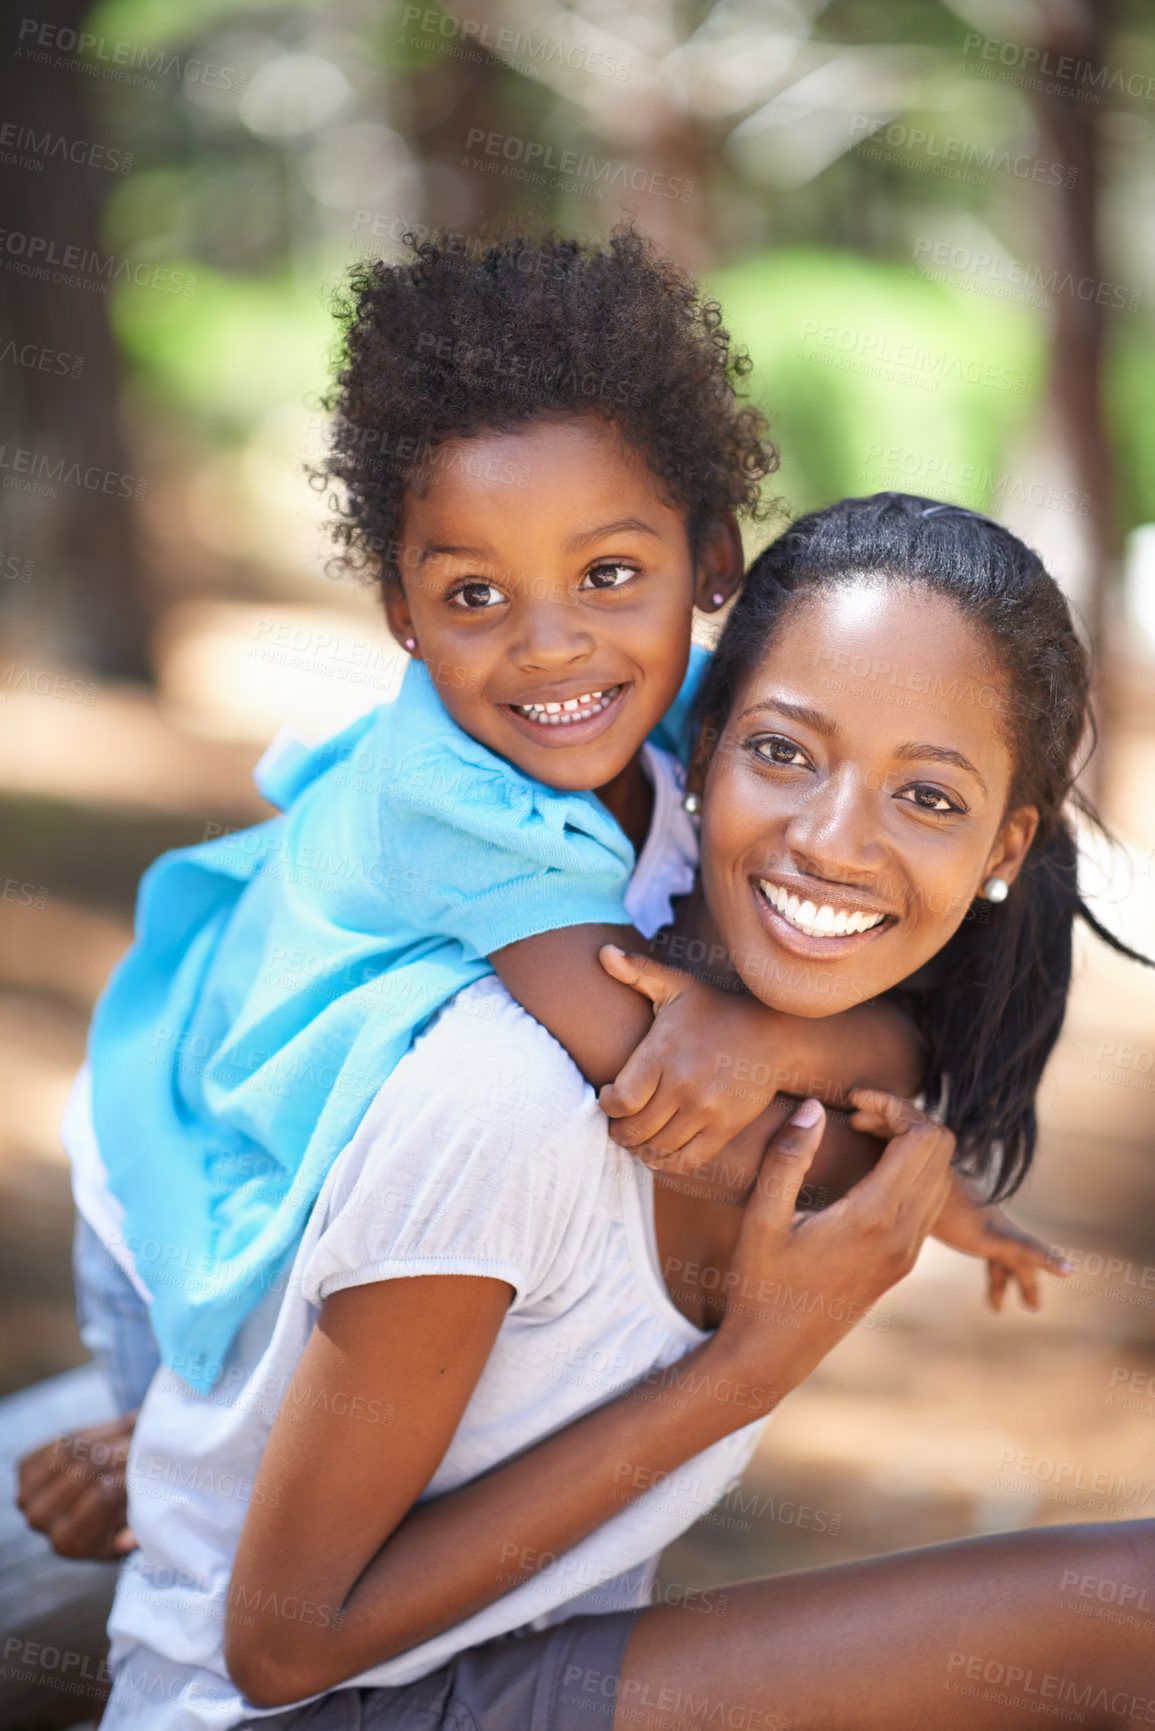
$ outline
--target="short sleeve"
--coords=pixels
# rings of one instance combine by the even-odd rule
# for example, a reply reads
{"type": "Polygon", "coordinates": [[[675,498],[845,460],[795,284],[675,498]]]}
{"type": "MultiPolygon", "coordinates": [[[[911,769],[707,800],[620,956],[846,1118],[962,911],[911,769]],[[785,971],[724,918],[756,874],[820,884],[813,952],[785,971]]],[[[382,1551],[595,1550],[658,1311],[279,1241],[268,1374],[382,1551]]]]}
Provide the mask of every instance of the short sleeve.
{"type": "Polygon", "coordinates": [[[558,1043],[516,1004],[494,976],[486,976],[447,1007],[401,1060],[364,1119],[320,1205],[329,1215],[300,1272],[303,1296],[317,1306],[334,1291],[375,1281],[419,1275],[474,1275],[507,1281],[515,1292],[514,1306],[539,1298],[567,1277],[588,1225],[607,1160],[607,1131],[592,1091],[558,1043]]]}
{"type": "Polygon", "coordinates": [[[633,847],[593,793],[556,791],[533,780],[456,727],[428,682],[412,685],[406,674],[403,749],[398,744],[380,802],[379,858],[394,862],[395,871],[419,866],[423,882],[421,925],[428,934],[457,940],[471,957],[484,958],[508,944],[551,930],[590,923],[631,924],[623,900],[635,862],[633,847]]]}

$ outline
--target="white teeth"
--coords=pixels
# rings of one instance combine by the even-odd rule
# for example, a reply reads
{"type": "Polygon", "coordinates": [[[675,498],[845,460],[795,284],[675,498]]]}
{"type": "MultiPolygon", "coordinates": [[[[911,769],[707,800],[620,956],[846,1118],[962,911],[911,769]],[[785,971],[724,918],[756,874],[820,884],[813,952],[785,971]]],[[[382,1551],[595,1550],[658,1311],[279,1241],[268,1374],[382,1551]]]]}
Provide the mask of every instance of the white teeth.
{"type": "Polygon", "coordinates": [[[816,905],[810,900],[800,901],[799,897],[765,880],[759,880],[759,886],[764,897],[788,923],[806,935],[820,937],[838,937],[852,935],[872,929],[883,922],[886,916],[861,910],[834,909],[830,904],[816,905]]]}
{"type": "Polygon", "coordinates": [[[560,702],[532,703],[510,706],[535,723],[548,726],[565,725],[586,720],[599,713],[615,698],[621,687],[612,687],[605,690],[592,692],[560,702]]]}

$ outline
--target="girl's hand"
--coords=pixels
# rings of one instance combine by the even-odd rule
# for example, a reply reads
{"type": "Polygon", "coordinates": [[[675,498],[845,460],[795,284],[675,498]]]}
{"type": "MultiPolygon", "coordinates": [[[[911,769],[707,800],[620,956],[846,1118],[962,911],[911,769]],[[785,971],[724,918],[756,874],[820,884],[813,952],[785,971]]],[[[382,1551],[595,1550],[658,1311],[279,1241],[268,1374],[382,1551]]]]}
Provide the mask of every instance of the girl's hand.
{"type": "Polygon", "coordinates": [[[126,1524],[126,1463],[136,1418],[135,1411],[109,1423],[61,1437],[36,1449],[19,1462],[17,1503],[30,1527],[46,1535],[57,1554],[73,1559],[117,1560],[136,1548],[136,1540],[126,1524]]]}
{"type": "Polygon", "coordinates": [[[1009,1282],[1015,1281],[1019,1288],[1023,1306],[1038,1311],[1041,1301],[1037,1282],[1040,1272],[1065,1278],[1072,1272],[1070,1265],[1042,1241],[1016,1226],[1000,1206],[975,1204],[958,1174],[954,1172],[951,1194],[933,1229],[933,1236],[965,1253],[988,1261],[988,1302],[993,1309],[1001,1312],[1009,1282]]]}
{"type": "Polygon", "coordinates": [[[801,1382],[881,1295],[912,1269],[922,1244],[940,1214],[949,1191],[954,1136],[905,1101],[879,1091],[856,1089],[851,1095],[861,1127],[889,1139],[878,1164],[841,1199],[817,1215],[796,1212],[797,1197],[823,1132],[825,1113],[817,1100],[806,1100],[770,1142],[745,1211],[741,1232],[725,1280],[728,1308],[715,1336],[716,1348],[753,1384],[765,1378],[774,1384],[767,1406],[801,1382]]]}
{"type": "Polygon", "coordinates": [[[611,1122],[611,1136],[654,1169],[689,1173],[714,1157],[762,1113],[778,1091],[804,1092],[806,1086],[768,1060],[780,1017],[756,999],[708,985],[685,972],[607,944],[598,953],[605,972],[650,1000],[656,1013],[652,1028],[616,1077],[599,1091],[599,1104],[611,1122]]]}

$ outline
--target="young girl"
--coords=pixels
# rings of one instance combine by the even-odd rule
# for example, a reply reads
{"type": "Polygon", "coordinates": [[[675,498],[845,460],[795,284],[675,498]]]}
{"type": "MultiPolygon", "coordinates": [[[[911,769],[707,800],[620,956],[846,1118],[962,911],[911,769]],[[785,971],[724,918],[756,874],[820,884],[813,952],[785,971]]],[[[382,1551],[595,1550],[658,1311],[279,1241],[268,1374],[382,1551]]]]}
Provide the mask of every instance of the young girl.
{"type": "MultiPolygon", "coordinates": [[[[856,1092],[857,1125],[888,1140],[879,1165],[845,1198],[819,1214],[798,1215],[795,1201],[822,1131],[822,1107],[808,1099],[783,1130],[776,1105],[714,1165],[673,1183],[622,1155],[571,1059],[490,977],[463,989],[474,1015],[436,1017],[381,1089],[313,1210],[284,1295],[268,1294],[238,1337],[211,1401],[163,1371],[152,1383],[137,1426],[130,1483],[141,1548],[123,1571],[114,1608],[110,1728],[373,1727],[381,1731],[577,1731],[596,1722],[671,1731],[702,1725],[871,1731],[984,1731],[1021,1725],[1044,1703],[1091,1726],[1118,1728],[1155,1719],[1155,1655],[1144,1615],[1106,1623],[1068,1613],[1075,1584],[1106,1579],[1136,1608],[1155,1598],[1155,1523],[1139,1521],[1005,1534],[647,1605],[652,1555],[725,1492],[771,1411],[913,1261],[949,1195],[952,1133],[893,1096],[856,1092]]],[[[753,568],[701,697],[709,744],[694,767],[702,797],[702,889],[679,903],[676,934],[689,945],[722,944],[735,985],[811,1018],[914,981],[933,1032],[932,1074],[958,1083],[964,1156],[999,1132],[989,1163],[1012,1183],[1030,1160],[1034,1087],[1063,1010],[1078,892],[1065,807],[1086,719],[1087,663],[1057,588],[1028,549],[984,518],[886,495],[805,518],[753,568]],[[885,701],[896,659],[936,696],[922,711],[885,701]],[[876,670],[862,682],[837,676],[857,654],[876,670]]]]}
{"type": "MultiPolygon", "coordinates": [[[[346,492],[340,530],[349,549],[382,580],[389,627],[412,658],[400,694],[321,746],[274,750],[256,778],[283,818],[158,860],[142,883],[135,943],[98,1006],[90,1041],[92,1136],[84,1076],[67,1126],[80,1211],[103,1246],[78,1260],[83,1307],[98,1283],[133,1310],[111,1258],[132,1268],[162,1360],[203,1393],[214,1385],[233,1336],[291,1255],[328,1169],[415,1033],[435,1011],[491,967],[598,1085],[611,1083],[652,1024],[649,1007],[597,963],[606,938],[635,949],[669,918],[669,898],[628,898],[635,861],[647,846],[678,858],[677,890],[691,886],[695,847],[673,761],[647,741],[674,744],[702,655],[686,678],[694,607],[716,612],[738,589],[741,553],[734,512],[751,512],[774,457],[757,414],[734,391],[747,367],[690,281],[628,231],[600,250],[562,241],[499,244],[481,257],[425,244],[409,264],[364,266],[353,277],[329,474],[346,492]]],[[[695,1164],[758,1115],[777,1088],[824,1076],[833,1102],[864,1080],[911,1092],[918,1084],[918,1042],[892,1007],[865,1007],[834,1027],[786,1016],[682,974],[622,1094],[605,1098],[628,1142],[695,1164]],[[738,1091],[724,1086],[735,1062],[763,1079],[738,1091]]],[[[135,1406],[153,1366],[146,1339],[120,1397],[135,1406]]]]}

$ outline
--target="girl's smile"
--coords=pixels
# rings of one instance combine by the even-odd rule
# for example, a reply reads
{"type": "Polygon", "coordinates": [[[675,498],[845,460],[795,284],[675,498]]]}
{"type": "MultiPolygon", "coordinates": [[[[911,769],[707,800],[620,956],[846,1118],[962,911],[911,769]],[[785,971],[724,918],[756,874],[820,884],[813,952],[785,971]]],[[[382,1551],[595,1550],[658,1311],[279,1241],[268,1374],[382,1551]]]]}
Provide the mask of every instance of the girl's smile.
{"type": "Polygon", "coordinates": [[[732,593],[740,575],[740,543],[728,530],[707,534],[697,559],[691,548],[684,512],[666,497],[643,459],[623,442],[616,429],[594,415],[569,415],[451,441],[426,486],[407,493],[399,564],[403,582],[385,595],[390,626],[399,641],[426,662],[443,702],[459,726],[530,776],[556,789],[596,791],[635,841],[639,830],[639,748],[675,700],[687,666],[693,604],[715,609],[732,593]]]}

